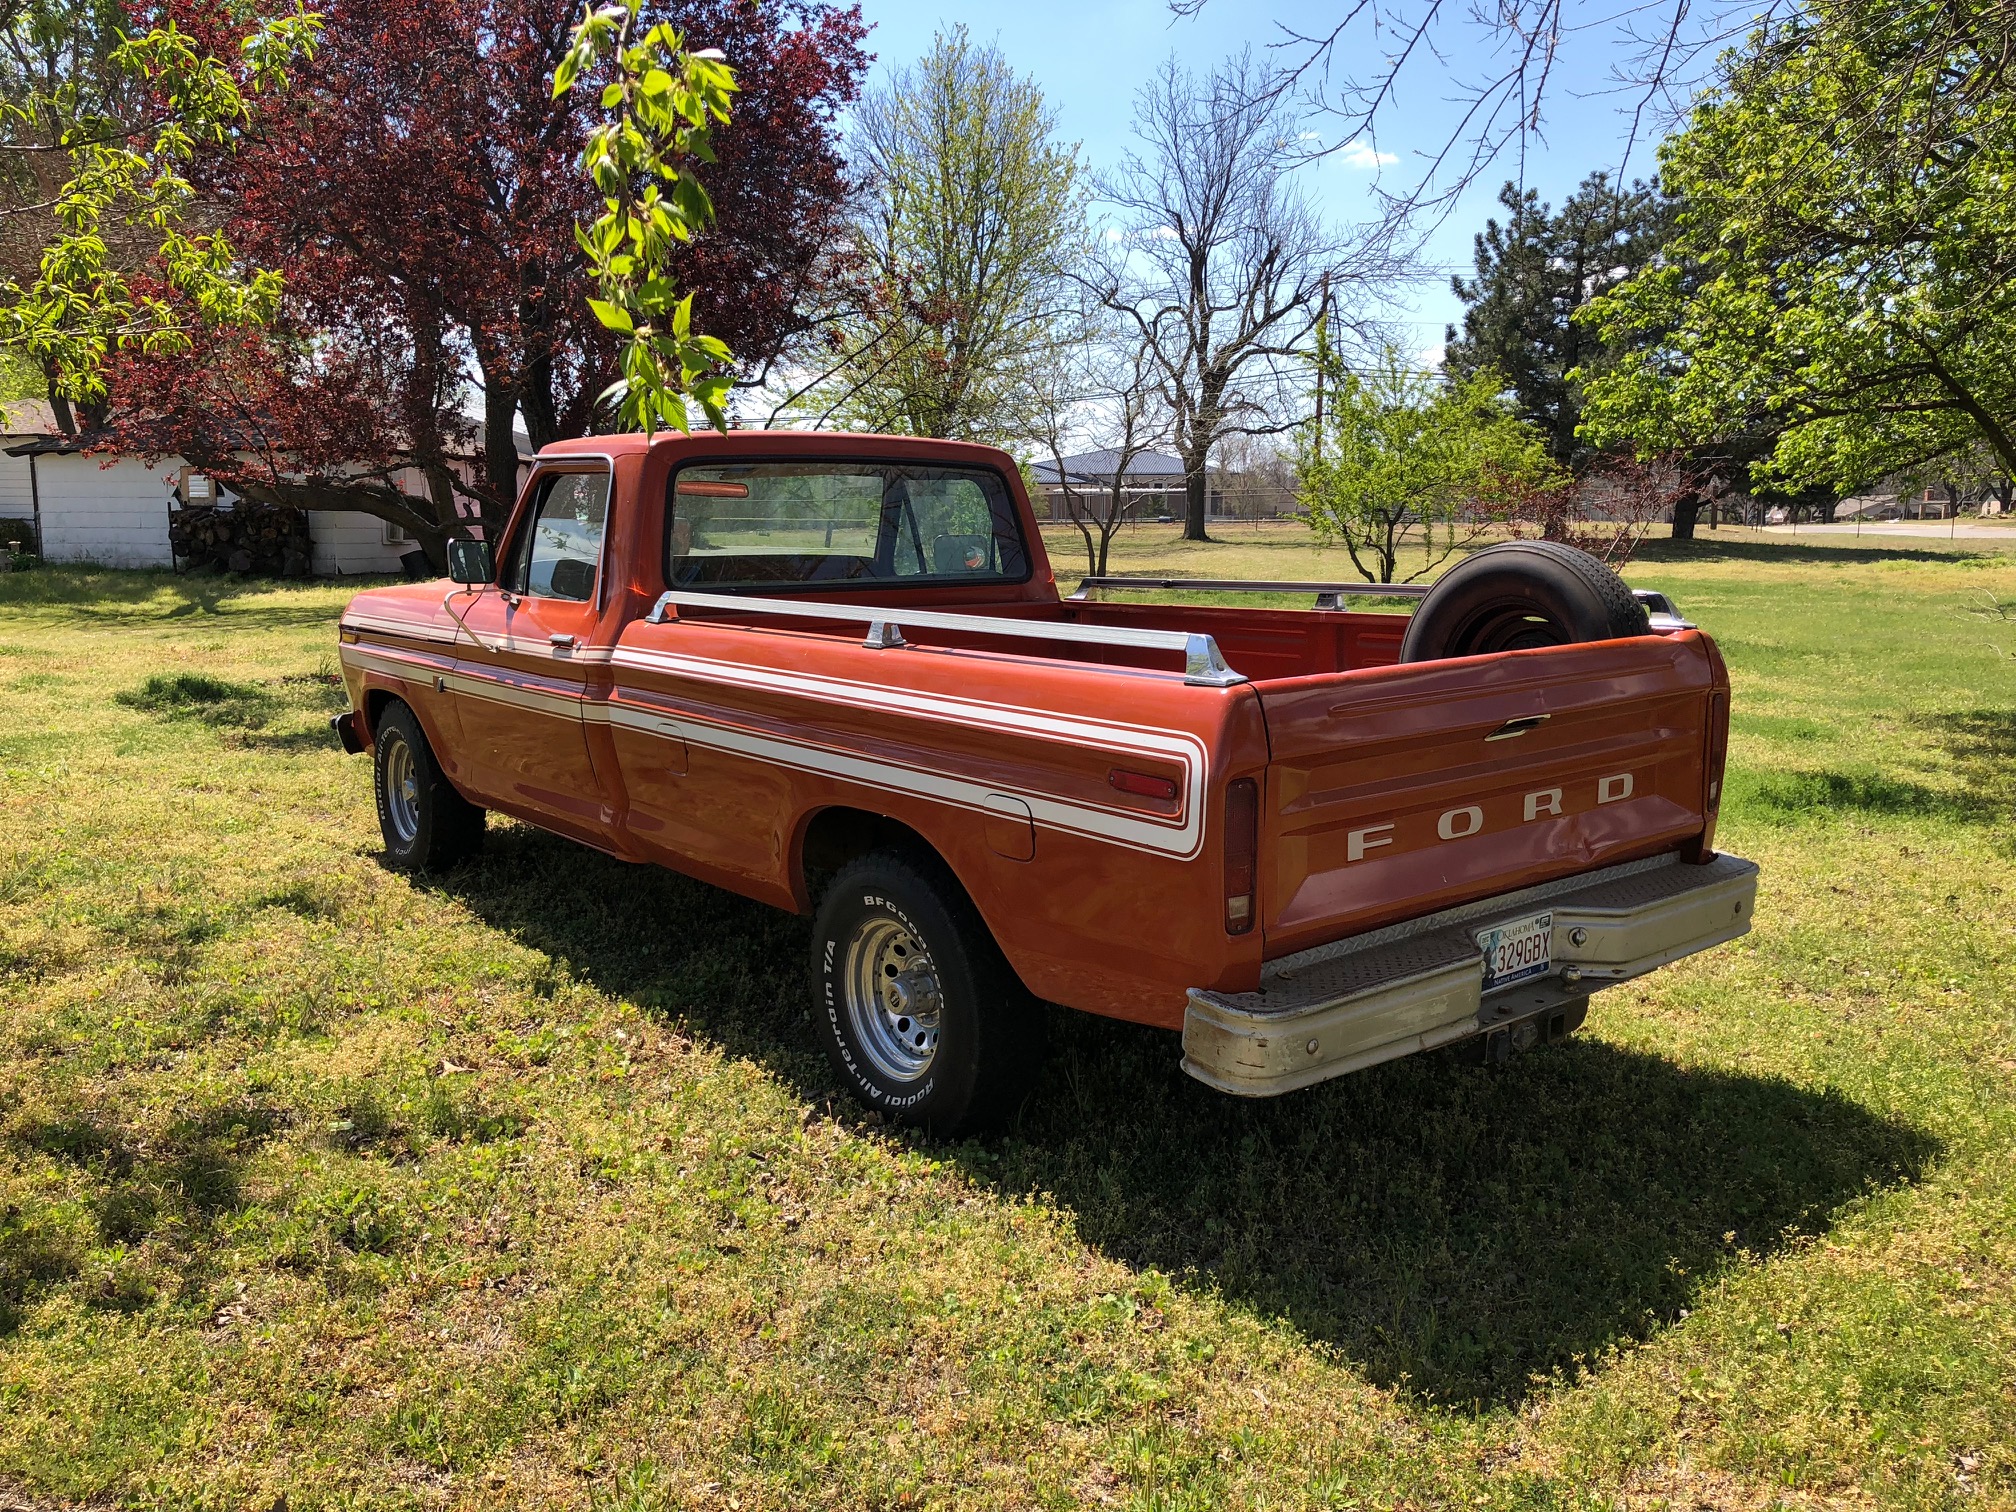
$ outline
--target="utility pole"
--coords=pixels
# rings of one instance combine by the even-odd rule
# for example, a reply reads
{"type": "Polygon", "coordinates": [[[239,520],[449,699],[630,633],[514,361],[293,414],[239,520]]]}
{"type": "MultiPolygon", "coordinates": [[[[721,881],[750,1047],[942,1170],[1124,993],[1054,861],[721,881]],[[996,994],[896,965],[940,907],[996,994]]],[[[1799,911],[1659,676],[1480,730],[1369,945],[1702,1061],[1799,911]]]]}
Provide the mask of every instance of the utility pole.
{"type": "Polygon", "coordinates": [[[1314,448],[1315,460],[1320,463],[1323,433],[1325,372],[1328,360],[1327,331],[1330,296],[1330,276],[1327,269],[1321,276],[1319,308],[1315,329],[1316,333],[1317,366],[1315,396],[1315,437],[1314,448]]]}

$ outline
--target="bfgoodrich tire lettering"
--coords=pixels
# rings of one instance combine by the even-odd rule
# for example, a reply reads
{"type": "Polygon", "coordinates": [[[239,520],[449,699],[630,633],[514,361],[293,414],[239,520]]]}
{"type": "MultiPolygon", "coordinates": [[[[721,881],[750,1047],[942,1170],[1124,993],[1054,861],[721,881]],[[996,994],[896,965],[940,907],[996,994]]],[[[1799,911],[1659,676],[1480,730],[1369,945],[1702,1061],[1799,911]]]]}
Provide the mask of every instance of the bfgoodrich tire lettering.
{"type": "Polygon", "coordinates": [[[830,879],[817,912],[810,961],[815,1013],[826,1052],[849,1091],[864,1103],[899,1120],[948,1135],[994,1125],[1013,1113],[1031,1089],[1042,1059],[1042,1011],[1015,977],[962,890],[942,867],[894,853],[877,853],[848,862],[830,879]]]}
{"type": "Polygon", "coordinates": [[[1399,660],[1413,662],[1643,635],[1650,630],[1646,612],[1619,576],[1586,552],[1554,541],[1505,542],[1474,553],[1438,580],[1410,619],[1399,660]]]}
{"type": "Polygon", "coordinates": [[[463,798],[443,775],[414,713],[404,702],[393,701],[381,712],[374,731],[374,788],[387,861],[399,870],[432,871],[447,869],[481,849],[486,812],[463,798]]]}

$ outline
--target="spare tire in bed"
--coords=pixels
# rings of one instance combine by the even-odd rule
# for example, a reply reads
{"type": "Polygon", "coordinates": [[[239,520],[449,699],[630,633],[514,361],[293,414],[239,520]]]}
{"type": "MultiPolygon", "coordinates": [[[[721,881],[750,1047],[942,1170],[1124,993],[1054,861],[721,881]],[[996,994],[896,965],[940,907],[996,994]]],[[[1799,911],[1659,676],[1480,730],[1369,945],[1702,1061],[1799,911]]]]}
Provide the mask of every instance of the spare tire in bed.
{"type": "Polygon", "coordinates": [[[1405,633],[1399,660],[1413,662],[1649,634],[1648,615],[1619,576],[1593,556],[1570,546],[1547,541],[1512,541],[1481,549],[1445,574],[1423,598],[1405,633]]]}

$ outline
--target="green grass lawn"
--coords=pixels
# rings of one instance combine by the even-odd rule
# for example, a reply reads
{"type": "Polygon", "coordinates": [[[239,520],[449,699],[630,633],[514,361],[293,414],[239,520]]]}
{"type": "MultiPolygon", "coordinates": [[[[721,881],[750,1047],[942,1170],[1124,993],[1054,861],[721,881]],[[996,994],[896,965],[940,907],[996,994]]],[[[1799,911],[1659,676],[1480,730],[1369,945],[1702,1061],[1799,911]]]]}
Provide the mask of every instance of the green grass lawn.
{"type": "MultiPolygon", "coordinates": [[[[367,764],[334,748],[334,619],[349,590],[52,569],[0,578],[0,1506],[757,1508],[1813,1506],[2010,1507],[2016,1499],[2016,626],[2015,554],[1922,542],[1793,544],[1727,531],[1693,546],[1651,542],[1631,569],[1719,636],[1737,687],[1724,844],[1765,867],[1755,934],[1596,1000],[1586,1032],[1494,1071],[1421,1056],[1261,1105],[1222,1098],[1180,1075],[1174,1036],[1061,1014],[1042,1090],[1010,1134],[948,1147],[878,1127],[838,1094],[810,1031],[798,920],[505,823],[478,865],[417,885],[380,867],[367,764]]],[[[1118,571],[1330,577],[1349,565],[1286,528],[1185,548],[1167,527],[1124,537],[1118,571]]]]}

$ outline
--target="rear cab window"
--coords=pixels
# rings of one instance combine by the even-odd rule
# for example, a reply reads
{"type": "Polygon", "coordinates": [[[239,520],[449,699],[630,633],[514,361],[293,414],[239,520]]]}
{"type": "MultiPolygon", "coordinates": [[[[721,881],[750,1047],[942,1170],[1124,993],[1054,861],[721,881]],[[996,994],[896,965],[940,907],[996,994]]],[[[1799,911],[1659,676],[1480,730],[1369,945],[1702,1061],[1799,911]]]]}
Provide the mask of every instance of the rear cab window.
{"type": "Polygon", "coordinates": [[[840,584],[941,585],[957,583],[1016,583],[1028,580],[1031,562],[1011,493],[1002,477],[989,469],[851,460],[830,462],[772,461],[694,463],[679,468],[672,479],[666,548],[666,581],[676,589],[773,592],[840,584]]]}

